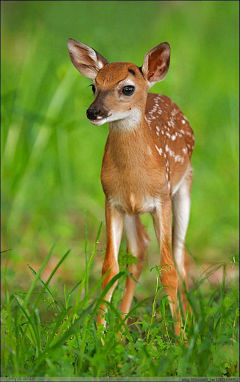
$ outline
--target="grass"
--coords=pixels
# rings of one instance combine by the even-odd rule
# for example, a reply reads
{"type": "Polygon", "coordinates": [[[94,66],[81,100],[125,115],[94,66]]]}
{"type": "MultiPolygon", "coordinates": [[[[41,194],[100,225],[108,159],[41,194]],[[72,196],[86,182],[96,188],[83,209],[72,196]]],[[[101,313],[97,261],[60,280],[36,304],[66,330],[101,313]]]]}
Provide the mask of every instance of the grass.
{"type": "MultiPolygon", "coordinates": [[[[228,285],[225,272],[222,283],[214,288],[208,284],[208,277],[214,269],[207,270],[195,283],[192,290],[188,292],[187,297],[192,310],[192,315],[188,314],[183,322],[183,332],[180,338],[176,338],[166,296],[161,296],[162,288],[159,282],[159,270],[157,266],[152,269],[156,282],[155,293],[142,301],[135,299],[131,310],[127,317],[131,319],[128,327],[120,317],[118,307],[127,273],[126,262],[131,261],[131,254],[121,256],[120,271],[100,295],[101,278],[93,285],[89,278],[101,231],[100,227],[90,256],[86,251],[86,265],[80,281],[71,290],[67,290],[66,284],[62,286],[61,296],[54,294],[49,286],[50,282],[64,261],[68,258],[70,250],[64,254],[45,282],[40,278],[54,251],[54,245],[37,273],[29,264],[33,280],[27,292],[15,293],[4,277],[5,289],[5,302],[2,308],[2,375],[10,377],[14,376],[63,377],[204,377],[238,377],[238,327],[239,322],[238,299],[238,287],[236,282],[228,285]],[[114,293],[113,300],[108,306],[107,323],[108,328],[106,332],[101,328],[97,330],[95,318],[100,303],[107,290],[118,279],[118,285],[114,293]],[[118,334],[119,330],[123,331],[124,342],[119,340],[118,334]]],[[[225,268],[225,264],[219,265],[225,268]]]]}

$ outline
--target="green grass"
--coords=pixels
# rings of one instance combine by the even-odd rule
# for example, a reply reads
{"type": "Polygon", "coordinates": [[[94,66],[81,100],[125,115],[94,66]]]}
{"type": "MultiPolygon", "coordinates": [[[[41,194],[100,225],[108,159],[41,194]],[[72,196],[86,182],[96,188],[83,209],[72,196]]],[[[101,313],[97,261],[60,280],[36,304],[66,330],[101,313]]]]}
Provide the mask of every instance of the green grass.
{"type": "Polygon", "coordinates": [[[166,298],[162,293],[162,287],[159,283],[159,268],[151,269],[156,282],[155,291],[142,301],[135,300],[128,316],[131,320],[128,326],[121,320],[118,306],[122,296],[123,288],[127,273],[126,264],[132,256],[121,256],[121,271],[100,294],[101,278],[93,285],[89,278],[101,230],[101,225],[91,254],[86,254],[86,266],[80,281],[70,291],[64,284],[57,294],[53,293],[49,284],[64,260],[68,258],[70,251],[67,251],[53,270],[45,282],[41,279],[42,272],[49,261],[54,250],[52,249],[37,273],[28,265],[33,275],[33,280],[27,292],[15,293],[4,276],[5,290],[5,303],[2,309],[2,376],[72,377],[76,376],[87,377],[164,377],[169,376],[188,377],[231,377],[238,376],[238,328],[239,320],[237,283],[227,284],[225,275],[221,284],[214,288],[208,284],[208,276],[214,269],[209,269],[195,282],[194,286],[187,296],[193,313],[188,315],[183,322],[183,332],[180,338],[176,338],[173,331],[173,324],[166,298]],[[113,302],[108,305],[107,330],[97,329],[95,318],[101,300],[108,289],[117,279],[119,281],[113,297],[113,302]],[[124,341],[119,341],[118,333],[119,329],[123,334],[124,341]]]}

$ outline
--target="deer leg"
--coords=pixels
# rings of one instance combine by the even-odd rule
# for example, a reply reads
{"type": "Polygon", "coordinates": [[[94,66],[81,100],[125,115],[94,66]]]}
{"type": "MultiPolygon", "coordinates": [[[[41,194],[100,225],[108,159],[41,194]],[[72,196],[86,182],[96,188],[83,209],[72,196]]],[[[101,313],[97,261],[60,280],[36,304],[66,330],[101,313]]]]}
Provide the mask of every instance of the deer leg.
{"type": "MultiPolygon", "coordinates": [[[[121,240],[123,229],[124,215],[109,205],[108,201],[106,201],[106,206],[105,210],[106,220],[107,244],[106,253],[105,258],[103,263],[102,274],[103,276],[107,271],[108,273],[102,283],[102,292],[113,277],[119,273],[118,256],[119,248],[121,240]]],[[[104,316],[106,312],[106,304],[102,303],[100,306],[97,322],[98,324],[102,324],[105,326],[106,322],[104,316]]],[[[115,282],[108,291],[104,297],[104,301],[110,302],[114,290],[118,282],[115,282]]]]}
{"type": "Polygon", "coordinates": [[[123,318],[129,312],[131,305],[136,285],[136,282],[132,279],[134,278],[137,281],[141,273],[143,265],[144,257],[144,253],[147,247],[150,240],[144,228],[138,215],[133,216],[125,215],[124,226],[127,239],[127,251],[133,255],[137,259],[137,263],[133,264],[129,267],[129,271],[133,277],[128,276],[126,282],[125,290],[123,299],[121,307],[121,311],[125,314],[121,317],[123,318]]]}
{"type": "Polygon", "coordinates": [[[173,197],[172,201],[173,205],[173,252],[180,278],[179,286],[182,305],[184,310],[184,314],[186,314],[187,306],[187,300],[185,292],[187,287],[187,255],[185,249],[185,238],[188,226],[190,213],[190,204],[191,200],[190,195],[191,190],[192,176],[191,171],[184,180],[180,187],[176,193],[173,197]]]}
{"type": "Polygon", "coordinates": [[[160,249],[161,257],[161,262],[160,264],[162,269],[161,274],[161,282],[168,296],[171,312],[173,317],[175,321],[175,333],[180,336],[180,329],[181,325],[180,314],[178,304],[177,294],[178,288],[178,277],[173,258],[172,253],[172,225],[171,227],[172,211],[171,200],[164,200],[166,201],[161,201],[161,203],[152,214],[154,226],[160,249]]]}

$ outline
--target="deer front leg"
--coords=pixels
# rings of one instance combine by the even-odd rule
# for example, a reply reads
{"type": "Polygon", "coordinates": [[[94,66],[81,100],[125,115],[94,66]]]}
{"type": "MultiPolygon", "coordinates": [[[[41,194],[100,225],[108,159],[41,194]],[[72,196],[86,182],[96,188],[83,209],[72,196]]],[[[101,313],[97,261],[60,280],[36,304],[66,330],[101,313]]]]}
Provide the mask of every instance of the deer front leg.
{"type": "Polygon", "coordinates": [[[144,258],[144,253],[148,245],[150,240],[142,224],[139,216],[133,216],[125,215],[125,219],[124,223],[127,240],[127,251],[137,258],[137,264],[132,264],[129,269],[129,272],[132,274],[133,278],[129,276],[127,277],[124,295],[121,307],[121,312],[123,313],[122,318],[129,313],[135,289],[136,283],[133,279],[138,280],[142,270],[144,258]]]}
{"type": "MultiPolygon", "coordinates": [[[[107,244],[106,253],[103,265],[102,272],[103,276],[107,271],[108,273],[102,284],[102,292],[108,284],[115,275],[119,273],[118,256],[119,248],[121,240],[123,230],[124,214],[120,213],[116,208],[111,206],[107,200],[106,201],[105,213],[106,219],[106,224],[107,244]]],[[[105,326],[106,322],[104,316],[106,312],[106,304],[102,303],[100,306],[99,311],[97,322],[98,324],[102,324],[105,326]]],[[[108,291],[104,297],[104,301],[110,302],[114,290],[117,284],[116,281],[108,291]]]]}
{"type": "Polygon", "coordinates": [[[177,295],[178,285],[178,277],[173,258],[172,253],[172,228],[171,224],[172,220],[172,212],[171,199],[165,201],[161,201],[160,205],[156,209],[152,214],[154,225],[155,230],[160,249],[161,257],[161,266],[163,269],[161,272],[161,282],[167,293],[169,301],[171,312],[173,317],[175,321],[175,333],[180,336],[180,326],[181,326],[177,295]]]}

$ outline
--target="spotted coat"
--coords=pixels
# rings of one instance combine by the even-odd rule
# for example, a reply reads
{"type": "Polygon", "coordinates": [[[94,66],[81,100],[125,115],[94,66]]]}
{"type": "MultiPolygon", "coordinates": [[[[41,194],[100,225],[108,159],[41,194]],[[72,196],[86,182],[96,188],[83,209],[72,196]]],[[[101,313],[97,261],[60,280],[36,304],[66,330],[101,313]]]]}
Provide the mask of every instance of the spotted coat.
{"type": "Polygon", "coordinates": [[[191,157],[194,147],[194,134],[187,119],[177,105],[168,97],[164,95],[149,93],[148,95],[145,114],[145,118],[148,123],[149,128],[155,142],[155,148],[161,157],[165,159],[166,169],[166,176],[169,190],[171,187],[171,174],[174,172],[182,172],[181,167],[185,165],[191,157]]]}

